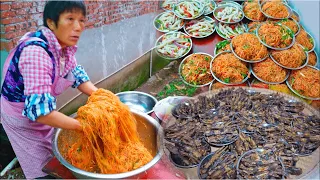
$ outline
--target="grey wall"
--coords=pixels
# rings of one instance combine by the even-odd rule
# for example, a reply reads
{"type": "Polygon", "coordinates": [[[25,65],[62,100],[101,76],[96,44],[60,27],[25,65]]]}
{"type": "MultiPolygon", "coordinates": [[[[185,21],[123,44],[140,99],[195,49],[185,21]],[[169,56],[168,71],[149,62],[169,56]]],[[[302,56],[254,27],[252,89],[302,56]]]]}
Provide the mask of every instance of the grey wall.
{"type": "MultiPolygon", "coordinates": [[[[99,28],[89,29],[84,31],[78,44],[78,49],[76,56],[78,63],[82,65],[85,69],[94,83],[112,74],[142,55],[153,47],[156,40],[156,31],[153,25],[153,20],[157,13],[148,14],[124,20],[110,25],[106,25],[99,28]]],[[[58,108],[80,92],[78,90],[70,88],[64,93],[58,97],[58,108]]]]}

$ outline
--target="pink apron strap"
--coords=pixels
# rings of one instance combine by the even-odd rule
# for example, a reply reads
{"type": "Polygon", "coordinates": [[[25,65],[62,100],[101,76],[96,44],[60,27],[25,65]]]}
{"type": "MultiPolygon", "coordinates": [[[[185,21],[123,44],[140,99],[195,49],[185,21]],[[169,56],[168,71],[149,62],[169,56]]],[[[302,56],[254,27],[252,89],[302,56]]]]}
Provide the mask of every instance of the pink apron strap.
{"type": "Polygon", "coordinates": [[[4,64],[2,74],[1,85],[2,85],[6,75],[7,71],[9,67],[9,65],[16,51],[16,50],[22,42],[29,41],[43,41],[42,39],[35,37],[30,37],[32,38],[27,38],[19,43],[15,48],[11,50],[4,64]]]}

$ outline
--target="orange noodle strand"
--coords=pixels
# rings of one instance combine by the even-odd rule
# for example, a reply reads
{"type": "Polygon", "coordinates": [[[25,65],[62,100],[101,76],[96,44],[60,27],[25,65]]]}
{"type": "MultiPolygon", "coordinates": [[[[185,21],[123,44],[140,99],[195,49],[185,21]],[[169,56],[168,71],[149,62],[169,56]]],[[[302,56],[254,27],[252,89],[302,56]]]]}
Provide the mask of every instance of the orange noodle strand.
{"type": "Polygon", "coordinates": [[[78,133],[79,138],[72,144],[68,151],[66,159],[73,165],[76,167],[87,171],[108,174],[120,173],[130,171],[140,167],[151,161],[153,157],[140,141],[137,129],[136,121],[134,117],[127,106],[121,102],[117,96],[108,90],[99,89],[89,97],[87,104],[79,108],[76,119],[80,122],[83,128],[83,131],[78,133]]]}

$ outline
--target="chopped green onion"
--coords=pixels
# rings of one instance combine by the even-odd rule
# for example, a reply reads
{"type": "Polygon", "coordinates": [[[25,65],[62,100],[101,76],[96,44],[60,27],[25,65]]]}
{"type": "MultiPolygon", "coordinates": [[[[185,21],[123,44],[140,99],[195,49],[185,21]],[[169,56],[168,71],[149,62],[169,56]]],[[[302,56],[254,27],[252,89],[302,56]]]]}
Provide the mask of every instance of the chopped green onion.
{"type": "Polygon", "coordinates": [[[223,81],[227,83],[231,82],[230,81],[230,78],[225,78],[223,81]]]}

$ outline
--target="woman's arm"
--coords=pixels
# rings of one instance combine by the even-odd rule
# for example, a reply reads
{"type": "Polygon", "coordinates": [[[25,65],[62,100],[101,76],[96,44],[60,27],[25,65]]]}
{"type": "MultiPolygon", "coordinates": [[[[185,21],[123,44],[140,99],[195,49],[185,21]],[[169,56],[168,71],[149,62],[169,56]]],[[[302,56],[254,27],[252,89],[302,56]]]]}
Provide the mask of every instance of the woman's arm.
{"type": "Polygon", "coordinates": [[[44,116],[39,116],[36,120],[37,122],[48,125],[53,127],[65,129],[76,130],[82,130],[82,128],[80,122],[59,112],[57,111],[53,111],[48,114],[44,116]]]}
{"type": "Polygon", "coordinates": [[[91,81],[87,81],[83,83],[78,86],[78,90],[79,90],[83,93],[89,96],[95,91],[99,88],[95,87],[91,81]]]}

